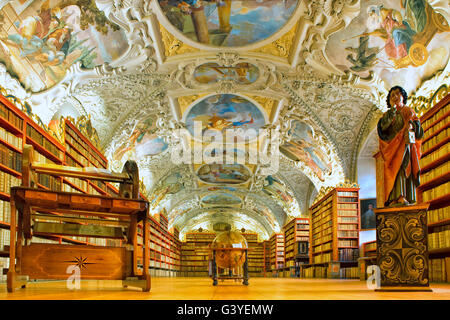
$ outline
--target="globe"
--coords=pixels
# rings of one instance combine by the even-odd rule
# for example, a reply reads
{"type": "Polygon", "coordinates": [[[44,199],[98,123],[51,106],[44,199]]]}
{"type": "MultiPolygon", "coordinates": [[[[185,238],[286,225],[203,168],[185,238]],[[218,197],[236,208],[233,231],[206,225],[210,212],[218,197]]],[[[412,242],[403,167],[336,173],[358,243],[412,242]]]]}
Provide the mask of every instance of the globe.
{"type": "Polygon", "coordinates": [[[211,244],[211,248],[215,249],[216,253],[215,258],[217,266],[221,268],[234,268],[239,267],[243,265],[245,261],[245,252],[248,247],[247,241],[242,234],[236,231],[226,231],[217,235],[211,244]]]}

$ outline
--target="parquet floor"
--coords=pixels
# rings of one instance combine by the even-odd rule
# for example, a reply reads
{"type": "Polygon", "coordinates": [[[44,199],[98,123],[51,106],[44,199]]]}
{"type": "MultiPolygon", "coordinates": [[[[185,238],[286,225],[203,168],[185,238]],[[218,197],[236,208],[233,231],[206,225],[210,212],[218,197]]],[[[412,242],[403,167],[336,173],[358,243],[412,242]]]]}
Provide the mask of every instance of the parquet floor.
{"type": "Polygon", "coordinates": [[[213,286],[210,278],[191,278],[173,277],[169,278],[152,277],[152,290],[146,293],[134,288],[123,289],[120,281],[98,281],[94,280],[82,281],[80,290],[68,290],[65,281],[32,282],[24,289],[19,289],[14,293],[7,292],[5,283],[0,283],[0,300],[31,300],[35,299],[44,300],[126,300],[130,299],[135,300],[268,300],[380,300],[402,299],[413,300],[417,299],[424,300],[450,300],[450,284],[431,284],[432,292],[376,292],[366,287],[366,282],[357,280],[313,279],[271,278],[250,278],[250,286],[244,286],[239,282],[229,281],[219,282],[219,286],[213,286]]]}

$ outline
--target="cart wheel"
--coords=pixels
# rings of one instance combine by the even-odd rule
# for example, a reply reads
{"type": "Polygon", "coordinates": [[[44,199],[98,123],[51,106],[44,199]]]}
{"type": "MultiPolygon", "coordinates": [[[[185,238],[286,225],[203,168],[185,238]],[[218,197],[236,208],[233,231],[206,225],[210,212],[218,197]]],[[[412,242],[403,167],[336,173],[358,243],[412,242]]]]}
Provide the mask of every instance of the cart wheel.
{"type": "Polygon", "coordinates": [[[245,285],[249,285],[248,279],[244,279],[243,284],[245,285]]]}
{"type": "Polygon", "coordinates": [[[409,52],[409,56],[412,62],[415,67],[423,65],[427,60],[429,55],[428,52],[427,48],[423,45],[419,43],[415,43],[410,47],[409,52]]]}
{"type": "Polygon", "coordinates": [[[213,281],[213,286],[215,286],[219,283],[218,282],[215,278],[213,281]]]}

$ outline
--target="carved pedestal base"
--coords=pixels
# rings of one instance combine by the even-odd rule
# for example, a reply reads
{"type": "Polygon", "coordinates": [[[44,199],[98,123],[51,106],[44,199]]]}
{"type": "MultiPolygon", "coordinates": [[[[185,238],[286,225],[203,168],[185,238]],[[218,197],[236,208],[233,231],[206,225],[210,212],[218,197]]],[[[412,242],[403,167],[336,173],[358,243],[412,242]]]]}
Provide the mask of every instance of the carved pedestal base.
{"type": "Polygon", "coordinates": [[[417,205],[388,208],[375,209],[377,230],[377,265],[379,266],[381,279],[380,286],[376,291],[432,291],[429,287],[428,253],[427,248],[427,225],[426,212],[428,208],[428,204],[417,205]]]}

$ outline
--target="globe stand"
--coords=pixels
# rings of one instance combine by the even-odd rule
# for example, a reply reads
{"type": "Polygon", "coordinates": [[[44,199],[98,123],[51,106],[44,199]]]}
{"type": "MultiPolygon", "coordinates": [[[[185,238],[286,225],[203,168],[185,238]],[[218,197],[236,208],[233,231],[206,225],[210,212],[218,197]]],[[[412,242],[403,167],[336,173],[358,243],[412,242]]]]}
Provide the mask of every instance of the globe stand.
{"type": "MultiPolygon", "coordinates": [[[[249,285],[248,260],[248,249],[243,249],[241,248],[237,250],[244,250],[245,254],[245,260],[243,266],[243,276],[233,274],[231,267],[228,274],[229,275],[218,275],[218,268],[216,262],[216,250],[212,249],[213,253],[212,258],[212,270],[213,286],[216,286],[218,283],[218,279],[222,280],[238,280],[242,279],[243,281],[243,285],[249,285]]],[[[221,248],[217,250],[236,250],[236,248],[221,248]]]]}

